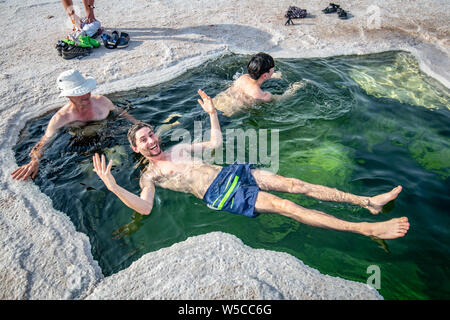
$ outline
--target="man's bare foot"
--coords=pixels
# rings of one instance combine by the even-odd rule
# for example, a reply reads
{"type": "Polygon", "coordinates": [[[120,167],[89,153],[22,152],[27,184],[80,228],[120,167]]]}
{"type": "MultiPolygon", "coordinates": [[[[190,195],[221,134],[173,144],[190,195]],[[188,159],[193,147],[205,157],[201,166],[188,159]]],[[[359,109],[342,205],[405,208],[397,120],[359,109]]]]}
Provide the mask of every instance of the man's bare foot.
{"type": "Polygon", "coordinates": [[[377,214],[380,212],[384,205],[391,201],[395,199],[402,190],[402,186],[397,186],[397,187],[393,189],[389,192],[382,194],[369,198],[369,204],[367,208],[372,214],[377,214]]]}
{"type": "Polygon", "coordinates": [[[402,237],[406,234],[410,226],[407,217],[403,217],[401,218],[395,218],[388,221],[383,222],[371,223],[363,223],[363,227],[362,234],[380,239],[393,239],[397,238],[402,237]]]}

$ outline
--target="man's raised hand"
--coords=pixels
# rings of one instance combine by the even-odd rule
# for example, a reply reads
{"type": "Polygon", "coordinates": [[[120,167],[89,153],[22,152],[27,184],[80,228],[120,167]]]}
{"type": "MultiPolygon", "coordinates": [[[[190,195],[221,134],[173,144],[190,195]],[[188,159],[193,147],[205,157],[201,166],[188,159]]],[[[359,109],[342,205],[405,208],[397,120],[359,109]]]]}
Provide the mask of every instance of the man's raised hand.
{"type": "Polygon", "coordinates": [[[105,155],[101,155],[101,160],[99,154],[95,153],[93,157],[93,163],[94,167],[93,171],[97,173],[101,180],[105,183],[106,187],[110,190],[116,185],[116,182],[112,174],[111,175],[112,160],[109,161],[108,165],[106,165],[106,160],[105,155]]]}
{"type": "Polygon", "coordinates": [[[205,112],[211,114],[215,113],[215,108],[211,98],[203,91],[200,89],[199,88],[198,93],[202,99],[198,99],[199,104],[201,105],[205,112]]]}

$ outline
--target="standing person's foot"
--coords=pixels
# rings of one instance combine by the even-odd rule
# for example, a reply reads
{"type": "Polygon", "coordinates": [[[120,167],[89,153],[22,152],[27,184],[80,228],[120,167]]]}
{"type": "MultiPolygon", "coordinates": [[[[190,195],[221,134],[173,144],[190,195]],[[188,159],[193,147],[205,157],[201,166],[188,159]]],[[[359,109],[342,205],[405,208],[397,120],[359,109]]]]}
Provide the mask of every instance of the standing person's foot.
{"type": "Polygon", "coordinates": [[[408,220],[405,216],[400,218],[395,218],[388,221],[375,223],[362,223],[362,234],[380,239],[393,239],[405,236],[408,230],[410,225],[408,220]]]}
{"type": "Polygon", "coordinates": [[[369,198],[369,204],[366,208],[373,214],[377,214],[380,212],[384,205],[391,201],[395,199],[402,190],[402,186],[397,186],[397,187],[393,189],[389,192],[382,194],[369,198]]]}

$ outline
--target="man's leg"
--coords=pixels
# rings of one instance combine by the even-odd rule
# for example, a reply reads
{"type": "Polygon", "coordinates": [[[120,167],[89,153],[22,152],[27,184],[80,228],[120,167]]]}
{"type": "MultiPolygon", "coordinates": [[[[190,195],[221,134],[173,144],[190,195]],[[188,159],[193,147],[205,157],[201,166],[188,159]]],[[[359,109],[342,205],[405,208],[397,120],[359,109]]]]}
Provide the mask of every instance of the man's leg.
{"type": "Polygon", "coordinates": [[[86,20],[85,22],[89,24],[90,23],[95,22],[96,20],[94,13],[94,0],[82,0],[85,10],[86,16],[86,20]]]}
{"type": "Polygon", "coordinates": [[[359,196],[341,191],[334,188],[308,183],[295,178],[289,178],[274,174],[268,171],[255,169],[257,170],[252,170],[252,174],[261,190],[285,192],[290,193],[300,193],[324,201],[344,202],[358,205],[369,210],[373,214],[379,213],[384,205],[398,196],[402,189],[400,185],[389,192],[372,197],[359,196]]]}
{"type": "Polygon", "coordinates": [[[305,224],[317,227],[342,231],[347,231],[362,234],[368,236],[373,236],[382,239],[392,239],[404,236],[409,228],[409,223],[406,217],[392,219],[384,222],[372,223],[362,222],[358,223],[345,221],[319,211],[304,208],[288,200],[280,198],[272,194],[261,191],[258,194],[255,206],[255,211],[263,213],[277,213],[281,215],[289,217],[305,224]]]}
{"type": "Polygon", "coordinates": [[[62,4],[64,8],[65,11],[71,20],[73,25],[78,29],[80,30],[81,28],[81,20],[79,16],[75,13],[75,9],[74,9],[72,0],[62,0],[62,4]]]}

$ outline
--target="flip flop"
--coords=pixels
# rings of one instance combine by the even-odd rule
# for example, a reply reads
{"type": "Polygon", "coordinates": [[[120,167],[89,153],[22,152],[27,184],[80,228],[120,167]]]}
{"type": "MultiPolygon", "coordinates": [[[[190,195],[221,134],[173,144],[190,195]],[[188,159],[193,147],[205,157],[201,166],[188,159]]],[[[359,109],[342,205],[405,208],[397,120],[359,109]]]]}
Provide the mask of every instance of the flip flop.
{"type": "Polygon", "coordinates": [[[114,47],[115,49],[117,45],[117,41],[119,40],[119,35],[117,31],[113,31],[111,34],[110,40],[108,40],[108,44],[114,47]]]}
{"type": "Polygon", "coordinates": [[[325,14],[328,14],[332,13],[337,12],[337,11],[340,6],[333,3],[330,3],[328,7],[322,10],[325,14]]]}
{"type": "Polygon", "coordinates": [[[116,46],[112,45],[109,44],[112,39],[110,35],[107,33],[103,33],[101,36],[101,38],[105,47],[109,49],[114,49],[115,47],[116,46]]]}
{"type": "Polygon", "coordinates": [[[116,44],[116,47],[120,49],[125,48],[127,47],[129,42],[130,38],[128,34],[124,32],[122,32],[121,31],[120,36],[116,44]]]}

